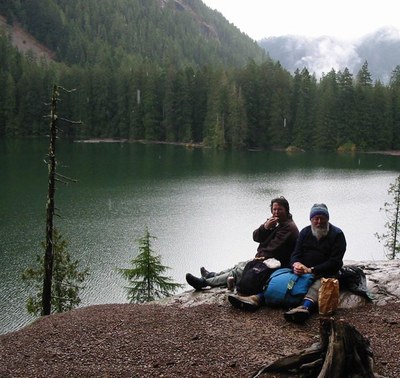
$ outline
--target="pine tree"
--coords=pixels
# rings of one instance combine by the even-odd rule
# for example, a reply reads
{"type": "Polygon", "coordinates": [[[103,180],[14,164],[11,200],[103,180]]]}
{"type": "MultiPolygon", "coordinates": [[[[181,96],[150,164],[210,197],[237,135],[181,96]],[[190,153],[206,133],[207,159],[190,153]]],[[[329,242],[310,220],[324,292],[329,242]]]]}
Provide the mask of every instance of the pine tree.
{"type": "Polygon", "coordinates": [[[338,116],[338,108],[337,104],[338,90],[337,75],[333,68],[329,73],[323,76],[317,89],[316,123],[315,132],[313,132],[313,148],[321,150],[335,150],[338,146],[336,136],[337,138],[336,132],[338,116]]]}
{"type": "Polygon", "coordinates": [[[387,150],[391,148],[392,142],[392,133],[393,129],[392,125],[391,102],[389,90],[381,83],[377,82],[373,89],[373,97],[372,106],[373,122],[376,127],[373,127],[371,131],[372,138],[372,142],[369,148],[380,150],[387,150]]]}
{"type": "MultiPolygon", "coordinates": [[[[67,241],[54,229],[53,235],[54,251],[54,263],[53,265],[54,273],[52,277],[51,297],[52,313],[56,313],[68,311],[77,307],[81,301],[79,294],[83,287],[82,284],[89,273],[87,269],[81,270],[77,269],[79,264],[78,260],[73,261],[67,249],[67,241]]],[[[37,268],[30,267],[25,270],[22,275],[22,280],[32,282],[36,292],[28,297],[27,309],[30,314],[36,315],[40,315],[42,311],[42,294],[44,271],[44,256],[39,254],[36,258],[38,264],[37,268]]],[[[45,248],[45,242],[42,247],[45,248]]]]}
{"type": "Polygon", "coordinates": [[[305,67],[300,74],[300,90],[298,94],[298,100],[296,108],[296,118],[294,119],[293,136],[292,144],[298,147],[308,149],[312,149],[312,131],[314,128],[316,92],[316,78],[310,74],[308,70],[305,67]]]}
{"type": "Polygon", "coordinates": [[[353,83],[353,76],[346,67],[343,72],[339,71],[337,75],[338,84],[337,103],[337,118],[336,134],[335,138],[337,146],[340,146],[344,144],[350,145],[355,143],[355,93],[353,83]]]}
{"type": "Polygon", "coordinates": [[[357,75],[355,85],[355,115],[356,119],[354,131],[354,141],[358,147],[364,150],[371,147],[373,145],[374,139],[373,133],[377,126],[373,116],[374,107],[373,98],[373,90],[371,74],[368,70],[368,63],[365,62],[357,75]]]}
{"type": "Polygon", "coordinates": [[[393,203],[385,202],[383,209],[386,215],[388,220],[385,225],[387,232],[381,235],[377,234],[374,235],[378,238],[379,242],[382,242],[385,249],[387,258],[391,260],[395,259],[396,257],[400,255],[400,174],[396,179],[394,183],[390,184],[388,191],[388,193],[393,199],[393,203]]]}
{"type": "Polygon", "coordinates": [[[157,239],[150,234],[146,227],[144,236],[138,239],[139,253],[135,258],[131,260],[132,268],[123,269],[119,269],[120,274],[129,281],[130,286],[126,287],[129,303],[143,303],[170,296],[184,285],[173,282],[171,278],[162,275],[169,267],[162,265],[160,255],[155,255],[151,245],[151,239],[157,239]]]}
{"type": "Polygon", "coordinates": [[[392,125],[392,134],[390,138],[391,143],[390,148],[392,149],[396,149],[400,148],[400,64],[394,70],[391,77],[389,87],[391,99],[392,107],[391,111],[392,125]]]}

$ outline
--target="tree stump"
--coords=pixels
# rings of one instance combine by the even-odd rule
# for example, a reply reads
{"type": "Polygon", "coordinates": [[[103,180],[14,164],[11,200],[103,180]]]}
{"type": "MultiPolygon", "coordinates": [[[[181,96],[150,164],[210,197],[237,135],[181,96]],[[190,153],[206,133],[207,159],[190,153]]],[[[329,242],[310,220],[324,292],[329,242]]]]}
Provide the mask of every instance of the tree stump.
{"type": "Polygon", "coordinates": [[[319,328],[320,336],[320,341],[310,347],[299,352],[280,359],[265,366],[258,371],[253,377],[258,377],[262,374],[268,372],[290,373],[301,374],[302,377],[337,378],[355,377],[370,378],[376,377],[373,371],[374,363],[373,355],[369,341],[352,326],[342,320],[335,321],[335,318],[325,318],[320,318],[320,324],[319,328]]]}

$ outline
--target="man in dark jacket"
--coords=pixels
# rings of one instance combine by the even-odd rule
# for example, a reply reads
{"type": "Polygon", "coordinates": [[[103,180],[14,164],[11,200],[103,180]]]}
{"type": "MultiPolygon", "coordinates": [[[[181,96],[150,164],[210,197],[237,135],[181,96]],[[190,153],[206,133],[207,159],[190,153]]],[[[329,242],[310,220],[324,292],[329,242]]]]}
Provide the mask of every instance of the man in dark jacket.
{"type": "MultiPolygon", "coordinates": [[[[299,232],[297,227],[293,220],[291,215],[288,201],[283,197],[279,197],[272,200],[270,204],[271,216],[253,232],[253,240],[259,243],[255,259],[265,260],[273,258],[279,261],[279,266],[285,267],[289,266],[290,256],[295,246],[299,232]]],[[[186,276],[187,283],[198,290],[208,286],[229,286],[240,280],[244,267],[248,261],[243,261],[230,268],[217,273],[211,273],[201,267],[202,278],[198,278],[189,273],[186,276]]]]}
{"type": "MultiPolygon", "coordinates": [[[[315,281],[309,289],[301,306],[292,309],[284,314],[286,320],[298,323],[301,323],[308,319],[312,311],[318,303],[318,293],[322,277],[336,277],[343,264],[343,259],[346,248],[346,242],[345,237],[341,229],[329,223],[329,213],[326,204],[314,204],[311,209],[310,214],[310,225],[302,229],[300,233],[293,253],[290,260],[290,266],[297,275],[312,273],[316,277],[315,281]]],[[[264,293],[245,297],[234,295],[228,297],[229,302],[235,307],[249,311],[253,311],[263,303],[264,293]]]]}
{"type": "Polygon", "coordinates": [[[292,309],[284,314],[286,320],[298,323],[303,322],[309,318],[311,312],[318,302],[318,293],[321,283],[321,277],[336,277],[343,264],[343,259],[346,249],[346,242],[344,234],[341,229],[329,223],[329,213],[325,204],[316,204],[311,208],[310,215],[310,219],[311,225],[301,230],[295,249],[292,255],[290,264],[295,274],[301,275],[306,273],[310,273],[314,274],[316,279],[314,283],[308,291],[301,306],[292,309]]]}

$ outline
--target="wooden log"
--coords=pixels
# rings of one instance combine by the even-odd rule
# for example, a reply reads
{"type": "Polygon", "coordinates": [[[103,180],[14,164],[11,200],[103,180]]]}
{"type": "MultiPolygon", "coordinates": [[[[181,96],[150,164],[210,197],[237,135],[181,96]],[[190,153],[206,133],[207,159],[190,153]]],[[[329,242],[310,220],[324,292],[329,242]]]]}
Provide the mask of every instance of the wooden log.
{"type": "Polygon", "coordinates": [[[299,352],[277,360],[261,368],[253,377],[258,377],[266,372],[293,373],[300,374],[304,376],[323,378],[353,378],[357,377],[370,378],[376,377],[373,371],[374,365],[373,355],[369,341],[352,326],[342,320],[335,321],[335,318],[320,318],[320,342],[310,347],[299,352]]]}
{"type": "MultiPolygon", "coordinates": [[[[315,343],[309,348],[303,350],[299,352],[286,357],[284,357],[273,362],[260,369],[253,377],[257,377],[266,372],[289,372],[298,370],[302,366],[309,366],[319,360],[323,361],[320,356],[324,354],[324,348],[319,343],[315,343]]],[[[321,361],[320,366],[323,366],[321,361]]]]}

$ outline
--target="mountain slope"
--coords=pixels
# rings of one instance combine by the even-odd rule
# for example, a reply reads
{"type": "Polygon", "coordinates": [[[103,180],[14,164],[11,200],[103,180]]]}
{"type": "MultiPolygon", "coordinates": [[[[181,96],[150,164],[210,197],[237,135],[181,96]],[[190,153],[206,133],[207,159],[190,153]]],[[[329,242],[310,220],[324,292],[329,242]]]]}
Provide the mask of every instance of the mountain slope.
{"type": "Polygon", "coordinates": [[[262,60],[265,54],[258,44],[231,24],[219,13],[210,9],[199,0],[51,0],[32,0],[22,3],[17,0],[8,0],[8,6],[0,5],[0,14],[6,18],[9,24],[18,23],[41,43],[54,52],[57,60],[72,64],[84,65],[105,64],[123,64],[127,61],[134,62],[150,61],[162,64],[173,64],[177,66],[213,64],[222,64],[228,66],[243,66],[249,59],[262,60]]]}

